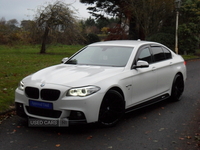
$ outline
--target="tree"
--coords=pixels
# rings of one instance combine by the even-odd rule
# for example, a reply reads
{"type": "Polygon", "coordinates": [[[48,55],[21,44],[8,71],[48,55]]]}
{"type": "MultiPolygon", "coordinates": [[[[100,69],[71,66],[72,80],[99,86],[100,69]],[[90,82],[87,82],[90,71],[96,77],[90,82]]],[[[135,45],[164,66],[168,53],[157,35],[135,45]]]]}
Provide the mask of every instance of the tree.
{"type": "Polygon", "coordinates": [[[2,18],[0,21],[0,44],[7,44],[11,45],[15,43],[21,42],[22,38],[21,40],[20,29],[17,25],[18,23],[19,22],[15,19],[12,19],[8,21],[5,20],[5,18],[2,18]]]}
{"type": "Polygon", "coordinates": [[[100,31],[103,27],[108,27],[108,26],[110,22],[109,18],[98,18],[96,22],[98,22],[96,24],[100,31]]]}
{"type": "Polygon", "coordinates": [[[37,27],[36,22],[32,20],[23,20],[22,19],[21,23],[20,27],[21,25],[22,38],[25,40],[22,40],[26,43],[32,44],[36,44],[41,43],[41,41],[40,37],[42,36],[41,31],[40,33],[37,27]]]}
{"type": "Polygon", "coordinates": [[[130,10],[132,15],[130,16],[134,16],[139,33],[141,31],[143,32],[144,40],[147,37],[152,35],[159,31],[165,23],[168,16],[172,14],[174,9],[174,0],[143,0],[141,1],[131,0],[131,4],[129,10],[130,10]]]}
{"type": "Polygon", "coordinates": [[[186,0],[182,6],[180,10],[181,15],[180,17],[179,36],[179,48],[181,53],[195,53],[195,49],[199,48],[200,36],[200,25],[199,27],[200,21],[200,0],[186,0]]]}
{"type": "Polygon", "coordinates": [[[17,20],[16,19],[12,19],[8,21],[7,20],[7,25],[12,26],[17,26],[19,24],[17,20]]]}
{"type": "Polygon", "coordinates": [[[6,20],[3,16],[0,20],[0,24],[3,25],[5,25],[6,24],[6,20]]]}
{"type": "Polygon", "coordinates": [[[151,35],[161,28],[167,17],[170,13],[173,13],[174,5],[174,0],[121,0],[117,0],[119,1],[111,0],[81,0],[82,3],[95,4],[95,6],[93,7],[88,7],[88,10],[90,10],[92,15],[96,17],[102,17],[105,13],[112,16],[119,17],[122,24],[129,24],[129,39],[144,39],[148,36],[151,35]]]}
{"type": "Polygon", "coordinates": [[[93,18],[89,17],[88,20],[87,18],[84,24],[85,24],[85,31],[83,31],[87,34],[91,33],[96,34],[98,33],[98,28],[97,28],[95,20],[93,18]]]}
{"type": "Polygon", "coordinates": [[[74,34],[78,31],[74,29],[76,25],[76,22],[74,14],[76,13],[69,8],[69,4],[64,4],[66,3],[59,1],[57,1],[53,4],[49,4],[45,7],[42,8],[44,9],[38,9],[38,13],[39,15],[40,16],[36,17],[36,21],[39,28],[43,31],[44,31],[42,39],[42,44],[41,48],[40,53],[46,53],[46,44],[49,33],[51,30],[58,31],[62,33],[63,32],[69,31],[68,34],[74,34]]]}
{"type": "Polygon", "coordinates": [[[95,26],[96,25],[95,20],[90,17],[87,19],[86,18],[85,25],[88,26],[95,26]]]}

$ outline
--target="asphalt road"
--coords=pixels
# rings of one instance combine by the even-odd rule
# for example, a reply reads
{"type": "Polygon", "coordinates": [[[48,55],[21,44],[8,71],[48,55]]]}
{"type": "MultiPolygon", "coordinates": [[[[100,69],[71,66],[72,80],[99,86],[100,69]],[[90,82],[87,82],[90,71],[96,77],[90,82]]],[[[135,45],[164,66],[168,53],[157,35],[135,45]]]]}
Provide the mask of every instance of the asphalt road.
{"type": "Polygon", "coordinates": [[[198,144],[200,141],[200,117],[199,119],[200,111],[200,60],[196,60],[187,62],[187,68],[188,76],[182,100],[178,102],[170,102],[167,100],[151,106],[126,114],[124,118],[117,126],[110,128],[100,128],[94,125],[77,126],[66,128],[31,128],[27,126],[27,121],[15,115],[14,115],[1,123],[0,128],[0,150],[52,150],[56,149],[61,150],[131,150],[196,150],[200,149],[198,144]]]}

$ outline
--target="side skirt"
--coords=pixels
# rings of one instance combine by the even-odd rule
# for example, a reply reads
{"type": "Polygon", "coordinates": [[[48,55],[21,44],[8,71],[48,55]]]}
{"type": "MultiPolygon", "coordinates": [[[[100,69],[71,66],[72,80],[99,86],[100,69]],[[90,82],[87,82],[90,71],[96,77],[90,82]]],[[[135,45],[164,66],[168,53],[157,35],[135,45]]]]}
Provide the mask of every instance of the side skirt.
{"type": "Polygon", "coordinates": [[[126,109],[125,113],[128,113],[139,109],[145,107],[156,103],[164,100],[170,97],[170,95],[169,94],[165,94],[163,95],[162,95],[153,99],[147,101],[139,104],[131,107],[127,109],[126,109]]]}

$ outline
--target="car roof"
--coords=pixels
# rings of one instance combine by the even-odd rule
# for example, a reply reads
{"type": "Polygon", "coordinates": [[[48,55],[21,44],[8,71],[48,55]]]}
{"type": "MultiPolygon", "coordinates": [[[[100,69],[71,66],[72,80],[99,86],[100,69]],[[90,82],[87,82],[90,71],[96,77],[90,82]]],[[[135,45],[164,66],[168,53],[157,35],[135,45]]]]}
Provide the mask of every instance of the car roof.
{"type": "Polygon", "coordinates": [[[112,41],[106,41],[94,43],[89,45],[90,46],[128,46],[132,47],[139,46],[146,44],[159,44],[159,43],[147,41],[135,40],[114,40],[112,41]]]}

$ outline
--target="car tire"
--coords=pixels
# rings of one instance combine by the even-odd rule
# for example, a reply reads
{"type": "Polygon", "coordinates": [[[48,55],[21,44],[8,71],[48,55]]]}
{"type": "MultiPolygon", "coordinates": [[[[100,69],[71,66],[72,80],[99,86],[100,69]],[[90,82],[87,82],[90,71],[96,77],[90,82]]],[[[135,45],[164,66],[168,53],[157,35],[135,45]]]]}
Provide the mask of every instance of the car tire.
{"type": "Polygon", "coordinates": [[[173,101],[177,101],[181,100],[181,97],[184,90],[184,84],[183,77],[179,74],[177,74],[174,79],[173,82],[171,96],[171,100],[173,101]]]}
{"type": "Polygon", "coordinates": [[[123,97],[120,93],[115,90],[109,90],[104,97],[100,108],[99,115],[99,120],[98,122],[100,126],[107,127],[113,126],[117,124],[120,119],[121,119],[124,114],[125,110],[125,102],[123,97]]]}

